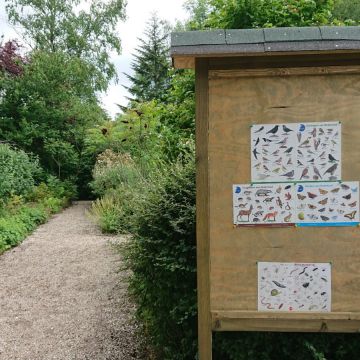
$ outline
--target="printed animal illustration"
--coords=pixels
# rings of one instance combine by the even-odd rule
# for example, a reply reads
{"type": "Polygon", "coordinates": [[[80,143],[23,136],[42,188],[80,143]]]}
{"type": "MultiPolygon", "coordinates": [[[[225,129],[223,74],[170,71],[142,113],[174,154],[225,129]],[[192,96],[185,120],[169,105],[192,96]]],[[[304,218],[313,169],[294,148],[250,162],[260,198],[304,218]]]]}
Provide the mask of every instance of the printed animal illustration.
{"type": "Polygon", "coordinates": [[[246,207],[248,203],[244,203],[246,204],[239,204],[239,208],[245,208],[246,207]]]}
{"type": "Polygon", "coordinates": [[[284,222],[287,223],[291,220],[292,214],[290,213],[285,217],[284,218],[284,222]]]}
{"type": "Polygon", "coordinates": [[[244,221],[242,218],[243,216],[247,216],[248,217],[246,221],[249,222],[250,216],[252,212],[253,208],[253,205],[251,205],[248,210],[240,210],[237,216],[238,221],[244,221]],[[239,219],[240,217],[240,220],[239,219]]]}
{"type": "Polygon", "coordinates": [[[265,197],[269,195],[272,191],[270,190],[264,189],[260,189],[258,190],[257,190],[255,195],[259,197],[262,196],[260,197],[265,197]]]}
{"type": "Polygon", "coordinates": [[[263,221],[276,221],[276,217],[278,213],[276,210],[275,212],[271,212],[266,214],[263,219],[263,221]]]}
{"type": "Polygon", "coordinates": [[[262,201],[265,203],[271,203],[273,201],[274,197],[269,197],[267,198],[266,198],[262,201]]]}

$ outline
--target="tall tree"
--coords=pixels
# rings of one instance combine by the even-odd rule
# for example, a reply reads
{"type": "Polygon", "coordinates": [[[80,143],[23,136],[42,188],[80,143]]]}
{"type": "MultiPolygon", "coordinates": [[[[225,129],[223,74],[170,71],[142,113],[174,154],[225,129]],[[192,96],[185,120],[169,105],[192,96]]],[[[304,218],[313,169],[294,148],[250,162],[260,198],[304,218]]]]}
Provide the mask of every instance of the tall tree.
{"type": "Polygon", "coordinates": [[[140,45],[136,50],[136,54],[133,55],[135,59],[131,65],[134,75],[125,74],[132,84],[128,87],[124,87],[129,91],[132,96],[129,100],[142,101],[147,101],[155,99],[162,99],[164,92],[167,88],[169,83],[169,77],[168,73],[170,65],[169,60],[169,41],[168,37],[170,28],[168,24],[161,20],[154,14],[148,23],[144,33],[145,37],[139,39],[140,45]]]}
{"type": "Polygon", "coordinates": [[[331,24],[334,19],[333,12],[334,0],[230,0],[208,0],[211,11],[206,25],[211,28],[243,28],[266,27],[306,26],[317,25],[331,24]]]}
{"type": "Polygon", "coordinates": [[[359,23],[360,21],[360,0],[336,0],[335,2],[335,6],[334,15],[340,20],[345,22],[349,21],[349,22],[353,21],[359,23]]]}
{"type": "Polygon", "coordinates": [[[5,0],[7,4],[6,8],[8,13],[9,19],[12,24],[21,26],[28,43],[36,49],[54,53],[61,51],[86,61],[89,70],[93,75],[94,87],[98,90],[105,90],[110,80],[116,76],[115,68],[110,59],[110,51],[121,52],[121,45],[119,37],[116,31],[118,21],[124,19],[125,0],[112,0],[108,1],[92,0],[86,2],[89,6],[88,11],[80,10],[80,0],[5,0]]]}

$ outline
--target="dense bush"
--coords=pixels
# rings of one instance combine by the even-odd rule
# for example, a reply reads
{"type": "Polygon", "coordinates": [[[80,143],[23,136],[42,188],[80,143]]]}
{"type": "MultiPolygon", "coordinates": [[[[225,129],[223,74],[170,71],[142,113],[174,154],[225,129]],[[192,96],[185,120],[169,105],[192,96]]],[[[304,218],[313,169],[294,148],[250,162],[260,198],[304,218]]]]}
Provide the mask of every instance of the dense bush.
{"type": "Polygon", "coordinates": [[[133,229],[133,239],[128,244],[126,255],[127,263],[134,275],[131,280],[131,290],[138,304],[137,314],[144,324],[160,359],[192,359],[196,351],[196,266],[195,243],[195,168],[193,155],[189,154],[186,158],[162,169],[148,184],[147,189],[140,194],[141,200],[136,202],[132,217],[133,229]]]}
{"type": "Polygon", "coordinates": [[[41,172],[36,158],[30,158],[23,150],[15,150],[6,144],[0,144],[0,199],[3,200],[13,194],[22,195],[30,192],[34,186],[35,177],[41,172]]]}

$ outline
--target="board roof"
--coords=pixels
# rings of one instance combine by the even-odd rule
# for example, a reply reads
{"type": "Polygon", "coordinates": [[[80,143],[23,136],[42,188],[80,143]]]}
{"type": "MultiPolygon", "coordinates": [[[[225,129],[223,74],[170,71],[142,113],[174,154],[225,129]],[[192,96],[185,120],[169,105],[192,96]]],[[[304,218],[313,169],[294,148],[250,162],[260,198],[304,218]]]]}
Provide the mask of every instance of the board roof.
{"type": "Polygon", "coordinates": [[[289,53],[314,51],[319,52],[356,51],[360,51],[360,26],[348,26],[344,27],[332,26],[321,26],[319,27],[291,27],[275,28],[253,29],[240,29],[175,32],[171,34],[171,55],[174,59],[186,56],[188,57],[209,56],[230,56],[267,55],[283,53],[289,53]]]}

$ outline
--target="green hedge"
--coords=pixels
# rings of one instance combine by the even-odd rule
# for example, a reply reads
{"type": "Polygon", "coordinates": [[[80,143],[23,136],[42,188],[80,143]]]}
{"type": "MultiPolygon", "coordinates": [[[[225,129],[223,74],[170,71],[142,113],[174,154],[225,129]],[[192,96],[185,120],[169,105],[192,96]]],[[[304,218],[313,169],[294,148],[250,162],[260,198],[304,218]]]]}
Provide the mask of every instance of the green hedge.
{"type": "Polygon", "coordinates": [[[18,195],[25,194],[31,191],[34,186],[35,177],[41,172],[37,159],[29,157],[24,151],[12,149],[8,144],[0,144],[0,199],[4,200],[14,194],[18,195]]]}

